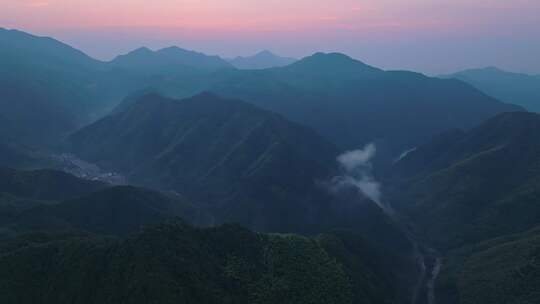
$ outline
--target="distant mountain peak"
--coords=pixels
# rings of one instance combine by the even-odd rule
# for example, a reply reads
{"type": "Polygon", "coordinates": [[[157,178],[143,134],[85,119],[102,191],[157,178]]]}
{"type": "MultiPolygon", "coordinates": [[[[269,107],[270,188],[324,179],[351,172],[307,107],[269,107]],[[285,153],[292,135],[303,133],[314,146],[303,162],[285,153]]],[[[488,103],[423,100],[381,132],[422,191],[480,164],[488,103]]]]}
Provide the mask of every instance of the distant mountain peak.
{"type": "Polygon", "coordinates": [[[177,46],[170,46],[158,50],[156,53],[171,54],[186,54],[190,53],[193,54],[197,54],[207,56],[202,53],[181,48],[177,46]]]}
{"type": "Polygon", "coordinates": [[[251,57],[258,58],[284,58],[280,56],[279,56],[272,52],[268,50],[263,50],[251,57]]]}
{"type": "MultiPolygon", "coordinates": [[[[47,56],[47,66],[53,62],[69,65],[85,66],[87,67],[99,65],[99,62],[81,51],[53,38],[45,36],[39,36],[15,29],[8,29],[0,28],[0,44],[2,44],[2,51],[12,49],[12,54],[16,54],[16,56],[20,56],[24,55],[28,57],[27,60],[37,61],[47,56]]],[[[5,60],[7,58],[1,58],[5,60]]]]}
{"type": "Polygon", "coordinates": [[[274,53],[268,50],[263,50],[258,53],[256,54],[258,55],[273,56],[277,56],[274,53]]]}
{"type": "Polygon", "coordinates": [[[128,53],[128,54],[133,53],[152,53],[154,52],[147,47],[140,47],[136,49],[128,53]]]}
{"type": "Polygon", "coordinates": [[[17,29],[13,29],[1,28],[0,26],[0,32],[7,33],[15,35],[19,35],[28,37],[37,38],[42,38],[51,39],[53,38],[43,36],[39,36],[26,32],[17,29]]]}
{"type": "Polygon", "coordinates": [[[146,47],[142,47],[123,55],[118,56],[110,62],[115,65],[129,68],[142,69],[140,68],[146,69],[150,68],[154,69],[182,65],[201,69],[210,70],[225,68],[231,68],[231,66],[228,62],[217,56],[210,56],[203,53],[183,49],[176,46],[171,46],[155,51],[153,51],[146,47]]]}
{"type": "Polygon", "coordinates": [[[383,72],[382,70],[368,65],[360,61],[341,53],[328,53],[318,52],[296,62],[289,67],[293,69],[304,70],[313,70],[313,72],[322,73],[327,73],[331,71],[366,73],[373,74],[383,72]]]}
{"type": "Polygon", "coordinates": [[[521,72],[514,72],[502,69],[498,67],[488,66],[488,67],[468,69],[453,74],[439,76],[442,78],[456,78],[468,83],[489,95],[507,103],[515,104],[523,107],[530,111],[540,112],[540,76],[531,75],[521,72]]]}
{"type": "Polygon", "coordinates": [[[245,57],[240,56],[230,60],[229,61],[231,64],[240,69],[262,69],[285,66],[293,63],[298,60],[294,58],[282,57],[268,50],[262,50],[254,55],[245,57]]]}
{"type": "Polygon", "coordinates": [[[300,61],[314,61],[312,62],[319,61],[319,62],[326,61],[338,62],[359,63],[364,64],[364,63],[349,56],[342,53],[333,52],[331,53],[317,52],[312,55],[305,58],[300,61]]]}
{"type": "Polygon", "coordinates": [[[171,46],[160,49],[160,51],[176,51],[180,50],[184,51],[186,50],[181,48],[177,46],[172,45],[174,46],[171,46]]]}
{"type": "Polygon", "coordinates": [[[458,72],[458,74],[463,73],[479,73],[477,72],[486,73],[510,73],[494,66],[487,66],[485,67],[468,69],[460,72],[458,72]]]}
{"type": "Polygon", "coordinates": [[[497,67],[493,66],[490,66],[482,68],[480,70],[492,71],[496,71],[498,72],[503,71],[503,70],[497,67]]]}

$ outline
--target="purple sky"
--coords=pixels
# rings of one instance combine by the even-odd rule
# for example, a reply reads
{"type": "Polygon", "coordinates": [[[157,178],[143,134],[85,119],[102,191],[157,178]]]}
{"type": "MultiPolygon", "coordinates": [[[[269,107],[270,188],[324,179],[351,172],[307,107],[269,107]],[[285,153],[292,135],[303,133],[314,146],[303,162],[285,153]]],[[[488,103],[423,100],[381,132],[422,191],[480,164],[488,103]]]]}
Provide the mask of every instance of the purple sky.
{"type": "Polygon", "coordinates": [[[0,27],[15,28],[41,35],[49,35],[72,45],[99,59],[110,59],[116,55],[144,45],[153,48],[173,45],[228,57],[251,54],[263,49],[268,49],[287,56],[302,57],[317,51],[339,51],[376,66],[388,69],[408,69],[434,74],[451,72],[466,68],[496,66],[513,71],[540,74],[540,0],[280,0],[7,0],[0,0],[0,27]]]}

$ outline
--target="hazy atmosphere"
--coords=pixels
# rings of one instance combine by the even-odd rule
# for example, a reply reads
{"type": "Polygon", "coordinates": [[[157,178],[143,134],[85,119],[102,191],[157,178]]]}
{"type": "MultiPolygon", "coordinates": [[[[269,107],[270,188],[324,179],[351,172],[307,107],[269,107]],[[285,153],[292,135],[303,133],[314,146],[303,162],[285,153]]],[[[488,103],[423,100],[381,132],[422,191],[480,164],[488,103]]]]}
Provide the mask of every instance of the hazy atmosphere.
{"type": "Polygon", "coordinates": [[[228,57],[251,55],[261,50],[268,49],[281,55],[300,58],[318,51],[338,51],[384,69],[409,69],[431,74],[449,73],[468,68],[495,66],[516,72],[540,74],[540,61],[536,56],[540,51],[540,39],[536,39],[540,25],[540,1],[532,0],[337,0],[298,0],[292,1],[270,0],[167,0],[157,1],[135,0],[2,0],[0,4],[0,21],[4,27],[30,31],[36,34],[52,36],[79,48],[98,59],[107,60],[141,46],[157,48],[173,45],[228,57]]]}
{"type": "Polygon", "coordinates": [[[536,0],[278,0],[0,0],[0,304],[536,304],[540,303],[540,2],[536,0]]]}

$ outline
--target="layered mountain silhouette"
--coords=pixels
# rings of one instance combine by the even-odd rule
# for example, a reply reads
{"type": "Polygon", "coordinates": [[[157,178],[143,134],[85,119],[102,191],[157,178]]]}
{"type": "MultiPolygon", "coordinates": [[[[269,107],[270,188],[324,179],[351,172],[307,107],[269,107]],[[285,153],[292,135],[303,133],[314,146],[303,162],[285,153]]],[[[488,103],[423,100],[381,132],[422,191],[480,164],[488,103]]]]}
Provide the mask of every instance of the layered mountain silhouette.
{"type": "Polygon", "coordinates": [[[99,63],[81,52],[53,39],[33,36],[20,31],[0,29],[0,63],[2,67],[0,74],[0,106],[2,110],[2,119],[7,121],[11,124],[12,130],[11,134],[21,141],[27,143],[36,141],[41,143],[51,141],[73,130],[78,124],[78,120],[88,108],[90,100],[80,84],[90,84],[89,76],[98,68],[99,63]]]}
{"type": "Polygon", "coordinates": [[[275,54],[267,50],[258,53],[252,56],[244,57],[237,57],[228,61],[235,67],[239,69],[264,69],[278,67],[286,66],[295,62],[297,59],[286,57],[282,57],[275,54]]]}
{"type": "MultiPolygon", "coordinates": [[[[128,94],[156,83],[166,83],[163,79],[164,75],[173,73],[177,82],[183,82],[186,78],[207,73],[212,70],[220,68],[233,68],[230,64],[218,58],[184,50],[173,47],[154,52],[147,50],[149,56],[144,56],[145,51],[141,50],[122,56],[111,62],[103,62],[93,59],[82,52],[51,38],[34,36],[20,31],[0,29],[0,63],[3,67],[0,72],[0,106],[3,112],[0,120],[4,120],[11,124],[11,133],[16,138],[18,143],[36,146],[50,146],[60,141],[67,134],[107,113],[123,98],[128,94]]],[[[179,94],[190,94],[198,90],[182,87],[174,91],[179,94]]]]}
{"type": "Polygon", "coordinates": [[[431,78],[416,73],[397,71],[383,71],[341,54],[328,54],[318,53],[286,67],[256,71],[230,73],[227,79],[211,89],[225,96],[237,97],[281,114],[294,121],[311,127],[342,148],[358,148],[369,142],[377,142],[383,151],[394,157],[408,148],[412,148],[435,134],[450,128],[470,128],[493,115],[506,111],[518,111],[519,107],[502,103],[482,93],[464,82],[431,78]]]}
{"type": "Polygon", "coordinates": [[[232,65],[217,56],[208,56],[204,54],[175,47],[169,47],[155,51],[142,47],[124,55],[120,55],[110,62],[112,66],[126,69],[148,71],[181,69],[186,67],[207,70],[214,70],[226,68],[232,68],[232,65]]]}
{"type": "Polygon", "coordinates": [[[166,190],[173,190],[204,204],[216,217],[218,222],[238,222],[257,230],[270,231],[309,231],[339,221],[344,225],[347,221],[336,214],[340,208],[353,208],[356,203],[348,207],[346,203],[334,205],[332,196],[325,185],[338,171],[335,159],[338,153],[336,148],[314,132],[304,127],[288,121],[276,114],[261,110],[248,103],[236,100],[223,99],[209,92],[184,100],[174,100],[154,94],[144,95],[122,111],[113,114],[71,135],[68,141],[73,153],[86,160],[122,173],[133,183],[166,190]]]}
{"type": "Polygon", "coordinates": [[[143,47],[108,62],[98,61],[59,41],[12,30],[0,30],[0,241],[0,302],[13,303],[146,303],[152,302],[219,303],[409,303],[465,303],[537,303],[540,210],[537,203],[540,192],[540,115],[523,111],[535,107],[536,76],[511,74],[494,69],[462,72],[451,77],[433,78],[407,71],[385,71],[338,53],[317,53],[297,61],[266,52],[230,61],[174,47],[153,51],[143,47]],[[126,176],[129,186],[114,186],[96,180],[95,172],[126,176]],[[78,168],[87,181],[56,170],[20,170],[51,167],[78,168]],[[379,192],[377,203],[361,193],[379,192]],[[371,142],[372,151],[358,150],[371,142]]]}
{"type": "MultiPolygon", "coordinates": [[[[435,79],[411,72],[385,72],[339,53],[325,54],[321,52],[284,67],[259,70],[237,70],[222,59],[173,47],[157,51],[142,48],[107,63],[94,60],[80,52],[53,39],[37,37],[20,32],[3,30],[1,36],[6,46],[3,50],[7,63],[17,65],[22,77],[7,76],[6,87],[13,91],[11,83],[16,83],[26,95],[35,90],[36,82],[42,101],[35,106],[48,105],[40,118],[50,130],[51,137],[56,139],[112,109],[126,96],[136,91],[151,87],[167,96],[183,98],[210,90],[226,97],[238,98],[278,113],[291,120],[310,127],[343,149],[358,148],[369,142],[378,142],[381,156],[386,153],[389,159],[417,145],[437,133],[450,128],[469,128],[499,112],[521,110],[516,106],[503,104],[460,81],[435,79]],[[13,49],[11,41],[25,41],[13,49]]],[[[15,104],[7,91],[5,100],[8,108],[15,104]]],[[[29,123],[27,129],[37,125],[29,123]]],[[[26,111],[19,115],[31,115],[26,111]]],[[[35,121],[29,116],[28,121],[35,121]]]]}
{"type": "Polygon", "coordinates": [[[82,69],[95,67],[98,62],[82,52],[56,40],[48,37],[40,37],[16,30],[11,30],[0,28],[0,43],[2,47],[0,51],[2,64],[21,66],[20,65],[43,68],[57,67],[62,69],[67,72],[72,71],[78,68],[82,69]]]}
{"type": "Polygon", "coordinates": [[[456,78],[469,83],[487,94],[505,102],[515,104],[523,107],[530,111],[540,112],[540,75],[531,75],[519,73],[514,73],[506,71],[493,67],[487,68],[466,70],[454,74],[441,76],[445,78],[456,78]]]}
{"type": "Polygon", "coordinates": [[[214,224],[235,222],[257,231],[306,233],[311,234],[334,229],[344,229],[362,235],[377,252],[397,252],[386,261],[391,267],[393,276],[399,277],[397,292],[407,298],[411,284],[395,273],[415,273],[415,264],[409,257],[413,248],[399,227],[387,217],[379,207],[352,187],[339,193],[333,191],[331,180],[340,173],[336,163],[337,149],[313,131],[285,119],[279,115],[259,109],[246,102],[224,99],[210,93],[205,93],[183,100],[177,100],[150,93],[139,97],[109,116],[71,135],[68,141],[72,152],[83,159],[125,174],[130,182],[148,187],[175,191],[194,203],[203,213],[211,215],[214,224]]]}
{"type": "Polygon", "coordinates": [[[59,104],[60,100],[67,97],[64,93],[59,92],[46,85],[28,80],[22,80],[4,77],[0,76],[0,106],[2,109],[2,116],[0,119],[0,124],[7,131],[0,133],[4,142],[16,142],[22,144],[46,145],[56,141],[77,128],[78,124],[75,114],[66,108],[59,104]]]}

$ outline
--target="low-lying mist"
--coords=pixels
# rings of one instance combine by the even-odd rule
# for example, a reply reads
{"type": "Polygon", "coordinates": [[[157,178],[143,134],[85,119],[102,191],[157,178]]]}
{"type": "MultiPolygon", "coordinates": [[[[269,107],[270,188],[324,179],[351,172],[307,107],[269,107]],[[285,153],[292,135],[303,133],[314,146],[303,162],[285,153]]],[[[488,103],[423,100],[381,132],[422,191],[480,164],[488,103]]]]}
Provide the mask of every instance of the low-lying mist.
{"type": "Polygon", "coordinates": [[[387,213],[391,213],[391,208],[383,203],[382,196],[381,185],[376,179],[373,174],[373,166],[372,161],[376,154],[377,150],[375,143],[369,143],[361,149],[348,151],[338,156],[337,160],[342,170],[342,174],[334,177],[330,184],[331,190],[334,192],[338,192],[343,189],[352,187],[358,190],[358,192],[371,200],[378,205],[381,209],[387,213]]]}

